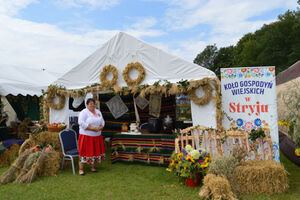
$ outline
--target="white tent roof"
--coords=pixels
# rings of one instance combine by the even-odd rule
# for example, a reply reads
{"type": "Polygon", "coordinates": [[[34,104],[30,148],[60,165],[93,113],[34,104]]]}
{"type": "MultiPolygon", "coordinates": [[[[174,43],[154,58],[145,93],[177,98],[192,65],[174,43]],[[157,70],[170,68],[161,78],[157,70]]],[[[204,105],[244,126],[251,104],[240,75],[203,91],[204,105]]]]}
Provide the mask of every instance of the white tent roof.
{"type": "MultiPolygon", "coordinates": [[[[215,74],[211,71],[198,65],[191,63],[180,58],[169,54],[138,39],[125,33],[120,32],[84,60],[78,65],[65,74],[55,82],[55,84],[62,85],[69,89],[79,89],[96,83],[100,83],[100,79],[99,76],[104,66],[111,64],[115,66],[118,70],[118,85],[121,86],[128,86],[127,85],[122,76],[122,71],[124,70],[128,63],[135,62],[140,62],[144,67],[146,71],[146,76],[144,80],[141,84],[152,84],[159,80],[167,80],[173,83],[182,80],[180,79],[189,80],[193,79],[198,80],[207,77],[215,77],[215,74]]],[[[137,77],[138,72],[134,70],[129,74],[133,79],[137,77]]]]}
{"type": "Polygon", "coordinates": [[[46,71],[42,71],[42,70],[23,67],[9,66],[5,65],[1,65],[0,68],[1,73],[0,74],[0,95],[5,96],[9,94],[16,95],[21,94],[25,96],[28,95],[35,95],[39,96],[42,95],[41,89],[45,89],[46,90],[49,84],[50,84],[58,78],[51,74],[46,71]]]}

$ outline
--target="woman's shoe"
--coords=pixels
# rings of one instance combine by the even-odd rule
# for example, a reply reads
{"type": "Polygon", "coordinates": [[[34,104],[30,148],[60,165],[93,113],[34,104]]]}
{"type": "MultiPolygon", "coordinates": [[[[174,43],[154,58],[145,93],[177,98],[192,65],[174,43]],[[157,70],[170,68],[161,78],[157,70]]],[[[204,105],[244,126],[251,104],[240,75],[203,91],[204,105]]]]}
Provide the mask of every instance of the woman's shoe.
{"type": "Polygon", "coordinates": [[[92,172],[96,173],[98,171],[94,168],[92,168],[91,171],[92,172]]]}
{"type": "Polygon", "coordinates": [[[79,170],[79,175],[84,176],[85,174],[83,170],[79,170]]]}

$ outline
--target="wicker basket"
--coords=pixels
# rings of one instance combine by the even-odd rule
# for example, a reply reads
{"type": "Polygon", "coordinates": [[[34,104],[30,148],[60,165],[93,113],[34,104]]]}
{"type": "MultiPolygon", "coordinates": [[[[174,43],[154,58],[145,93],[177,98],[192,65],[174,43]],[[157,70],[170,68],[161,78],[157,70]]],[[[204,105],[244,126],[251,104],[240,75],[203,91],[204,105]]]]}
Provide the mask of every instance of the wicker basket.
{"type": "Polygon", "coordinates": [[[48,131],[51,132],[59,132],[65,129],[66,127],[67,126],[59,127],[52,127],[49,123],[47,126],[48,131]]]}

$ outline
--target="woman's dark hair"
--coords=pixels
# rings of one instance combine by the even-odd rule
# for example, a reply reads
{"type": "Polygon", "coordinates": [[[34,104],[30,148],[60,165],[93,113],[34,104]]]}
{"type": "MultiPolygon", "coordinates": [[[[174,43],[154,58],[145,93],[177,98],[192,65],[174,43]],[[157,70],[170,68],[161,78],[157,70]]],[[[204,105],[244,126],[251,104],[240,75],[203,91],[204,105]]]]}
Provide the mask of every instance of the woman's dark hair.
{"type": "Polygon", "coordinates": [[[94,99],[93,98],[89,98],[88,100],[87,98],[86,105],[87,105],[91,102],[93,102],[95,104],[96,103],[94,99]]]}

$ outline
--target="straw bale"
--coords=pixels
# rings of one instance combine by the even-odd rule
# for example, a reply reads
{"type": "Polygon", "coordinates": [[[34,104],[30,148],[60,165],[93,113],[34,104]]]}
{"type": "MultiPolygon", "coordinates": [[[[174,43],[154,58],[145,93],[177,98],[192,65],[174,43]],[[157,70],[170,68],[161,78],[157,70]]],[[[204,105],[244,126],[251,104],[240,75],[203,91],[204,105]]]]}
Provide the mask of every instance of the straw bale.
{"type": "Polygon", "coordinates": [[[25,118],[23,121],[23,123],[28,124],[33,121],[29,118],[25,118]]]}
{"type": "Polygon", "coordinates": [[[23,122],[19,125],[18,126],[18,133],[24,133],[28,132],[28,128],[27,123],[23,122]]]}
{"type": "Polygon", "coordinates": [[[49,151],[45,151],[44,153],[45,155],[45,159],[42,164],[39,164],[38,169],[38,176],[55,176],[58,174],[60,167],[60,154],[57,152],[53,150],[49,151]]]}
{"type": "Polygon", "coordinates": [[[210,164],[208,172],[209,174],[213,174],[222,176],[228,179],[233,190],[235,193],[236,189],[235,185],[236,183],[236,179],[234,175],[234,171],[235,169],[238,165],[239,164],[237,160],[231,155],[216,155],[210,164]]]}
{"type": "Polygon", "coordinates": [[[24,163],[29,155],[32,153],[32,150],[28,150],[30,149],[26,150],[14,161],[14,162],[11,166],[0,178],[0,183],[3,184],[9,183],[13,181],[15,178],[16,174],[20,171],[24,164],[24,163]]]}
{"type": "Polygon", "coordinates": [[[199,193],[200,197],[208,199],[217,200],[236,200],[236,198],[231,189],[229,182],[226,178],[212,174],[208,174],[204,177],[203,184],[204,184],[201,188],[199,193]]]}
{"type": "Polygon", "coordinates": [[[12,161],[12,159],[18,155],[18,153],[20,146],[16,143],[12,144],[8,149],[6,149],[1,153],[0,154],[0,167],[9,166],[12,161]]]}
{"type": "Polygon", "coordinates": [[[47,144],[50,144],[56,152],[61,152],[61,146],[59,138],[59,133],[57,132],[53,132],[45,131],[37,134],[31,134],[29,139],[25,141],[21,147],[20,152],[22,152],[27,148],[29,148],[38,145],[43,146],[47,144]]]}
{"type": "Polygon", "coordinates": [[[20,173],[17,177],[15,181],[17,183],[23,183],[27,181],[24,181],[28,179],[27,176],[28,173],[31,169],[34,163],[37,161],[41,154],[41,152],[37,151],[38,152],[34,152],[29,155],[25,161],[20,173]]]}
{"type": "Polygon", "coordinates": [[[242,162],[234,171],[236,179],[239,192],[249,194],[249,193],[270,194],[279,193],[283,193],[287,191],[288,187],[287,171],[285,169],[282,164],[274,161],[266,160],[250,160],[252,161],[242,162]]]}

